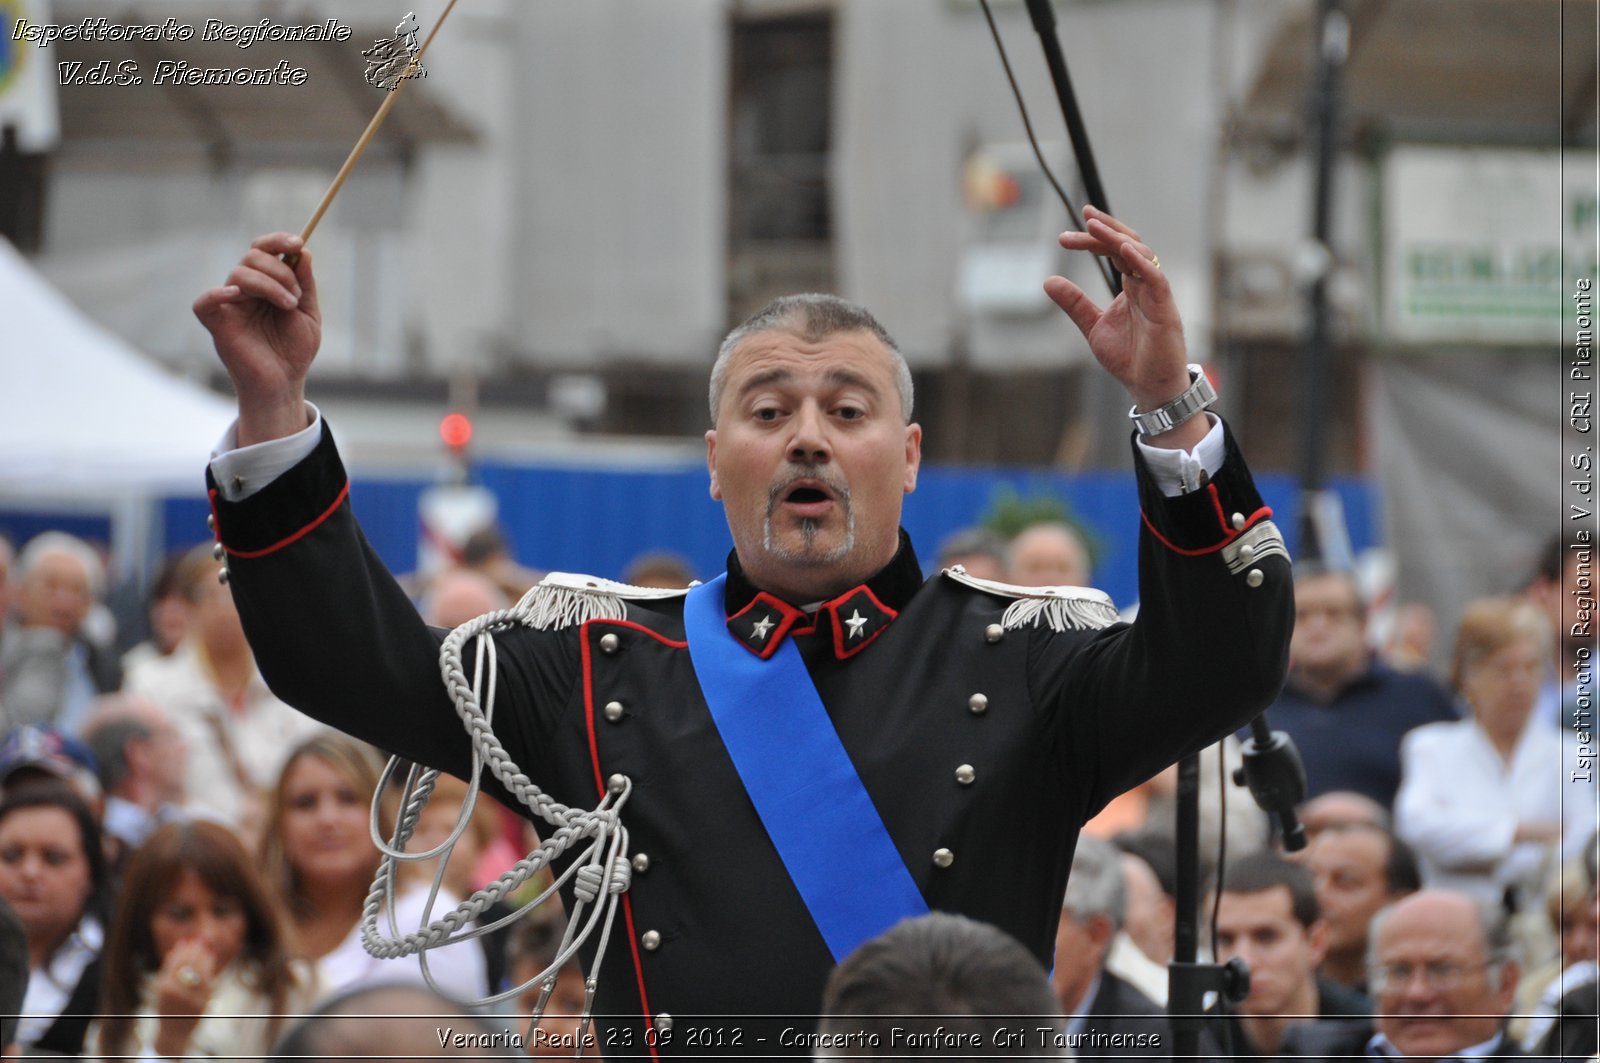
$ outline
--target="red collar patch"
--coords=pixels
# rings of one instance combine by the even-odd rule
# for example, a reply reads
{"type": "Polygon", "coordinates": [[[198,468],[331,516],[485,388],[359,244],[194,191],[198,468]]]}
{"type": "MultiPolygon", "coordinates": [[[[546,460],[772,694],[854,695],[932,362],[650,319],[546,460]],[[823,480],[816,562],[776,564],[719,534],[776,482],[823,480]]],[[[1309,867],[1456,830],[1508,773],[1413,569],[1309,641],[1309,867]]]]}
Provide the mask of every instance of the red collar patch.
{"type": "Polygon", "coordinates": [[[850,658],[874,641],[898,615],[897,611],[883,604],[865,584],[820,605],[813,619],[801,610],[765,592],[760,592],[748,606],[727,620],[728,629],[738,642],[762,659],[768,659],[787,635],[808,634],[820,630],[825,624],[831,629],[833,653],[840,661],[850,658]]]}

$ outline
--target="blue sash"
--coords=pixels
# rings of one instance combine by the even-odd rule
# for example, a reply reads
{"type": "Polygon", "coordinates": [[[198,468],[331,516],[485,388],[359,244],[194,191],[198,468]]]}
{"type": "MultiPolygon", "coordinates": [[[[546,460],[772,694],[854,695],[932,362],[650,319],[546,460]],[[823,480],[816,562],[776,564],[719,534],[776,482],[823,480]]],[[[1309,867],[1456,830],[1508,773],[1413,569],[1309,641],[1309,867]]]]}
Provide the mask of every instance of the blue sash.
{"type": "Polygon", "coordinates": [[[788,639],[765,661],[738,645],[727,628],[724,607],[725,575],[689,591],[683,612],[692,665],[716,726],[761,821],[837,963],[862,943],[906,918],[927,913],[927,906],[844,749],[793,640],[788,639]]]}

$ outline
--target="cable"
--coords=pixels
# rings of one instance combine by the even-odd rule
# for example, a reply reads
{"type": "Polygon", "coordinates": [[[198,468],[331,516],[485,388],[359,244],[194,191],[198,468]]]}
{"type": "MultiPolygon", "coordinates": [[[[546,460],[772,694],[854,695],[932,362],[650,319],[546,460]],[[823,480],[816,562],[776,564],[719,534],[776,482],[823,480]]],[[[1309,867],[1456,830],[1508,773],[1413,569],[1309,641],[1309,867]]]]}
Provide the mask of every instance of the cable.
{"type": "MultiPolygon", "coordinates": [[[[1045,159],[1034,132],[1025,102],[1011,67],[1005,47],[987,0],[979,0],[1010,87],[1019,109],[1020,116],[1031,147],[1043,173],[1066,209],[1075,228],[1083,232],[1085,228],[1079,212],[1059,182],[1045,159]]],[[[1097,255],[1092,258],[1113,296],[1117,291],[1109,264],[1097,255]]]]}
{"type": "Polygon", "coordinates": [[[1218,962],[1219,952],[1217,930],[1226,859],[1227,821],[1227,793],[1228,775],[1226,755],[1226,737],[1217,742],[1219,801],[1219,826],[1215,882],[1210,928],[1212,963],[1218,962]]]}

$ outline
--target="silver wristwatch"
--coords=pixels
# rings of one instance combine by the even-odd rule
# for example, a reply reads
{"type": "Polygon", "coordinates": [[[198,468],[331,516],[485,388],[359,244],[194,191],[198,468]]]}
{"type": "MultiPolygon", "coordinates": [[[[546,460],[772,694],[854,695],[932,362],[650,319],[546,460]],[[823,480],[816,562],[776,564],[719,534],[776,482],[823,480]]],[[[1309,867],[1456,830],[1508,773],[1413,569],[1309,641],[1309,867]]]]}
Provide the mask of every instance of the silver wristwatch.
{"type": "Polygon", "coordinates": [[[1191,363],[1187,366],[1191,379],[1190,386],[1181,394],[1171,401],[1152,411],[1140,412],[1137,406],[1130,408],[1129,415],[1139,436],[1153,436],[1169,431],[1211,406],[1217,401],[1217,395],[1207,379],[1200,365],[1191,363]]]}

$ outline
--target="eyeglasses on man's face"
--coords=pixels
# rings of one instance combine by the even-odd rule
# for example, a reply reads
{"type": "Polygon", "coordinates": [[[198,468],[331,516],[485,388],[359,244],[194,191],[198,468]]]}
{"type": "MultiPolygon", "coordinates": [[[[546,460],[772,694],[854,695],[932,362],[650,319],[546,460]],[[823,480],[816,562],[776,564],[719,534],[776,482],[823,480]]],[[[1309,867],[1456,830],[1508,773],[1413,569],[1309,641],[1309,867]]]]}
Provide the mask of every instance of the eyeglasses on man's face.
{"type": "Polygon", "coordinates": [[[1374,993],[1397,992],[1408,986],[1414,977],[1420,974],[1425,988],[1437,992],[1448,992],[1459,987],[1467,978],[1494,965],[1492,961],[1473,964],[1464,964],[1451,961],[1436,961],[1423,964],[1397,963],[1377,965],[1369,969],[1369,986],[1374,993]]]}

